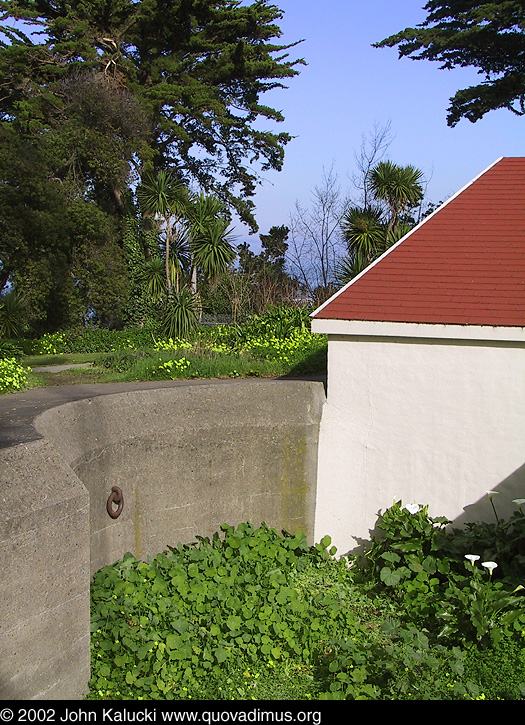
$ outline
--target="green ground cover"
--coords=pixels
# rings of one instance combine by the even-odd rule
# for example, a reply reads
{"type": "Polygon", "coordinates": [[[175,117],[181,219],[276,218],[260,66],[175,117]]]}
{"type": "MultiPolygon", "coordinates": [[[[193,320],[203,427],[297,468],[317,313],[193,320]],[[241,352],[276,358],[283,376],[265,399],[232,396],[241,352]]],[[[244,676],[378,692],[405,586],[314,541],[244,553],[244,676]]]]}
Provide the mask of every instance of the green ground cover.
{"type": "Polygon", "coordinates": [[[464,531],[450,531],[444,518],[431,519],[425,507],[394,504],[378,521],[378,532],[364,556],[337,557],[328,536],[314,546],[308,546],[304,537],[244,523],[236,528],[225,525],[211,539],[199,538],[194,544],[171,547],[145,563],[130,555],[96,573],[92,585],[92,675],[88,699],[339,700],[345,699],[392,700],[516,700],[525,698],[525,603],[522,586],[525,561],[520,544],[525,534],[525,518],[518,500],[518,509],[510,521],[469,525],[464,531]]]}

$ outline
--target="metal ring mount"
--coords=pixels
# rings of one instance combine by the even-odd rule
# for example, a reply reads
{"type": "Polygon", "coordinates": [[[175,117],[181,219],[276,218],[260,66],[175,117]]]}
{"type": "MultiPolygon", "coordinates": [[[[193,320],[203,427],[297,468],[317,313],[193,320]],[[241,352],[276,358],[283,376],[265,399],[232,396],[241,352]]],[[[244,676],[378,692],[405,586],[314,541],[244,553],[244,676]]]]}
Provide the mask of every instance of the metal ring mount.
{"type": "Polygon", "coordinates": [[[113,485],[112,492],[108,498],[106,507],[108,513],[111,518],[115,519],[119,517],[123,509],[124,503],[124,499],[122,491],[119,487],[113,485]],[[113,504],[117,505],[116,509],[113,508],[113,504]]]}

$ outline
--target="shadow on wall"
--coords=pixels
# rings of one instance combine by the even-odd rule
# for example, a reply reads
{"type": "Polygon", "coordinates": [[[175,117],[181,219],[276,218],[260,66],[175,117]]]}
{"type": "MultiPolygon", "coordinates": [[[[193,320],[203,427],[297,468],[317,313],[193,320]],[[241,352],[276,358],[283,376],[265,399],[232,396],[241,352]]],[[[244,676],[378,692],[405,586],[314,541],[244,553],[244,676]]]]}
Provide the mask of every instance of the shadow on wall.
{"type": "MultiPolygon", "coordinates": [[[[525,463],[492,489],[492,501],[499,519],[508,520],[518,507],[512,502],[517,499],[525,499],[525,463]]],[[[464,507],[464,513],[454,520],[454,528],[461,528],[467,523],[479,521],[495,522],[495,516],[490,497],[488,493],[474,503],[464,507]]]]}

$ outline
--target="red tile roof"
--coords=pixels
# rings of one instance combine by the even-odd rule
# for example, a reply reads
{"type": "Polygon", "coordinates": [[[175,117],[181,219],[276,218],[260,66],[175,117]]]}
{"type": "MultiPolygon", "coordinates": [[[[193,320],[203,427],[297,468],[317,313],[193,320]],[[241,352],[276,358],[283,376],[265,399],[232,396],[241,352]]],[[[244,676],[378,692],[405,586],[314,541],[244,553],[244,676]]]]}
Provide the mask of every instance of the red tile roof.
{"type": "Polygon", "coordinates": [[[344,287],[312,316],[316,319],[328,319],[525,327],[525,158],[506,158],[499,160],[448,201],[361,275],[344,287]]]}

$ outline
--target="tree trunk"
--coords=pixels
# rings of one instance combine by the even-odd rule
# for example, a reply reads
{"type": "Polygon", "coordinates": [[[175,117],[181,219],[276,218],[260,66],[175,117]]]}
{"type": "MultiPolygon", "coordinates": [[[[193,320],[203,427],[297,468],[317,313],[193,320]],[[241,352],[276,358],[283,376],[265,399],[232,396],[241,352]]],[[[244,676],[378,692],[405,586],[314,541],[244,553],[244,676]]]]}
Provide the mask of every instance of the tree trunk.
{"type": "Polygon", "coordinates": [[[171,226],[169,218],[166,223],[166,229],[165,252],[165,270],[167,286],[168,294],[171,292],[171,284],[169,266],[170,244],[171,226]]]}

